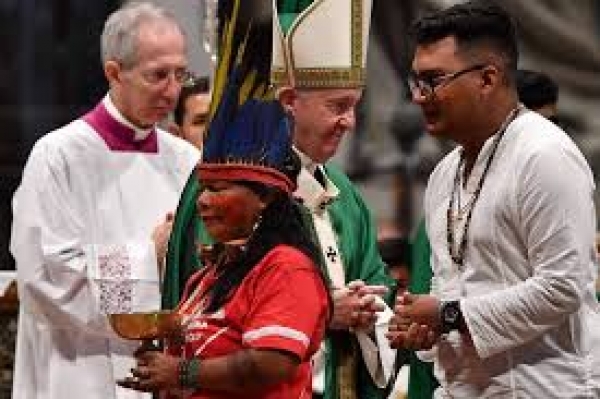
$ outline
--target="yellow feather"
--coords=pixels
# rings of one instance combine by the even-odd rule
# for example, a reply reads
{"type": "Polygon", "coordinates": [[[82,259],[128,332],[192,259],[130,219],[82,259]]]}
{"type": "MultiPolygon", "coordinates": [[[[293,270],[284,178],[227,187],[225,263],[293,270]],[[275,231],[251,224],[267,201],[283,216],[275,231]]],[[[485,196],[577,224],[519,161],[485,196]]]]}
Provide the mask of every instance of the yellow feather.
{"type": "Polygon", "coordinates": [[[220,39],[218,63],[216,70],[210,107],[210,119],[212,119],[221,100],[222,95],[227,82],[231,64],[232,49],[235,30],[241,0],[235,0],[230,21],[224,21],[223,37],[220,39]]]}

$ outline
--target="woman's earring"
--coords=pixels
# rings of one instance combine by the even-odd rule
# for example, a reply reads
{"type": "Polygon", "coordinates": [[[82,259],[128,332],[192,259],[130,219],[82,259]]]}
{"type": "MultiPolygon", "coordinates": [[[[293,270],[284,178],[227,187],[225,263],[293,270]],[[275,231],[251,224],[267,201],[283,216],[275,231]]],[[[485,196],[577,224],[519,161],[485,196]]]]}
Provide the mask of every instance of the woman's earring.
{"type": "Polygon", "coordinates": [[[263,215],[259,214],[256,221],[253,226],[252,231],[253,234],[258,228],[259,227],[262,220],[262,216],[263,215]]]}

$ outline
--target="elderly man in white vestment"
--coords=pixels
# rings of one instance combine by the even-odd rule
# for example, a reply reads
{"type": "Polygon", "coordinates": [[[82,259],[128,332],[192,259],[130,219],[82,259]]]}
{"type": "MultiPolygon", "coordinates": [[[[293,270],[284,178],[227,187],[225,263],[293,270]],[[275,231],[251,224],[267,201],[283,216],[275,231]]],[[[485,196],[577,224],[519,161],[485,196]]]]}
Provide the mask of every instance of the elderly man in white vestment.
{"type": "Polygon", "coordinates": [[[313,398],[326,399],[350,398],[371,399],[383,398],[392,370],[395,353],[385,336],[392,312],[382,298],[393,300],[387,293],[394,283],[387,273],[378,251],[373,218],[364,200],[347,176],[330,161],[337,152],[343,138],[355,128],[355,108],[361,97],[366,80],[366,65],[371,16],[372,0],[350,0],[300,1],[272,0],[275,7],[271,83],[278,87],[278,98],[294,120],[294,146],[301,158],[303,167],[298,178],[298,187],[294,195],[301,200],[322,253],[323,270],[331,284],[334,309],[327,334],[319,352],[313,358],[313,398]]]}
{"type": "Polygon", "coordinates": [[[187,71],[186,43],[182,30],[169,13],[149,3],[138,3],[122,7],[108,18],[102,36],[102,61],[110,88],[108,94],[88,114],[42,137],[35,145],[30,155],[13,202],[14,218],[10,250],[16,259],[21,307],[18,331],[13,399],[55,399],[78,398],[92,399],[139,398],[150,396],[118,387],[114,381],[125,376],[134,363],[131,356],[138,344],[120,339],[112,332],[106,314],[154,310],[160,307],[159,259],[164,255],[164,244],[170,231],[170,214],[174,211],[183,186],[199,159],[199,153],[193,146],[161,130],[156,126],[174,107],[187,71]]]}
{"type": "Polygon", "coordinates": [[[470,1],[422,19],[415,26],[416,48],[412,64],[413,76],[410,82],[413,99],[422,108],[428,133],[456,141],[460,145],[442,160],[431,175],[425,195],[426,228],[431,242],[433,279],[431,295],[399,294],[389,337],[398,346],[415,349],[432,349],[419,355],[433,359],[440,386],[434,395],[438,398],[600,398],[600,317],[594,289],[597,262],[594,244],[596,218],[592,194],[595,187],[592,172],[578,148],[557,125],[519,104],[515,82],[518,54],[513,24],[505,11],[489,2],[470,1]]]}

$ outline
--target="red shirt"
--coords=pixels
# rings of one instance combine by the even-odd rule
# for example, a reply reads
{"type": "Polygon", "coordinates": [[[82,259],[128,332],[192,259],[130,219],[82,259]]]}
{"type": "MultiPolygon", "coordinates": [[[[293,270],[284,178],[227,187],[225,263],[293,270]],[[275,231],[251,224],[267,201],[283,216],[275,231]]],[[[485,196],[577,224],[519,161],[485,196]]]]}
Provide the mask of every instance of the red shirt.
{"type": "Polygon", "coordinates": [[[214,268],[197,272],[189,281],[186,291],[195,288],[180,305],[178,311],[183,315],[186,335],[182,353],[186,357],[198,357],[202,359],[224,356],[243,349],[271,349],[289,352],[301,359],[301,363],[292,379],[283,383],[268,386],[262,391],[241,395],[223,392],[211,392],[208,388],[195,392],[191,397],[195,399],[240,398],[273,399],[308,398],[312,397],[310,359],[317,350],[323,338],[326,327],[328,307],[327,292],[315,266],[311,260],[298,250],[288,246],[280,245],[270,251],[248,274],[222,309],[212,314],[203,313],[202,293],[215,281],[214,268]]]}

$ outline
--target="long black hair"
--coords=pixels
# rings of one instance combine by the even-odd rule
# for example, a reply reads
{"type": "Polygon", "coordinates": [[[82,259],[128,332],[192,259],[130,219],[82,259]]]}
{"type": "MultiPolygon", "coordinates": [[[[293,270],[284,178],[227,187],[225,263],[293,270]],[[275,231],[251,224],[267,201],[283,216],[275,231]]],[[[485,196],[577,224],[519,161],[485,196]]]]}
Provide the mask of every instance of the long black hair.
{"type": "MultiPolygon", "coordinates": [[[[238,181],[235,183],[245,186],[254,192],[262,199],[270,199],[268,204],[261,214],[261,219],[240,254],[227,265],[219,270],[218,278],[208,291],[208,304],[206,308],[206,312],[215,312],[229,300],[237,288],[252,269],[275,247],[279,245],[286,245],[296,248],[312,260],[328,292],[329,285],[322,272],[322,258],[317,245],[313,239],[308,225],[301,209],[302,205],[290,195],[276,188],[252,181],[238,181]]],[[[289,159],[281,171],[287,175],[295,181],[300,169],[300,162],[296,154],[290,149],[289,159]]],[[[329,300],[331,307],[331,298],[329,300]]]]}

